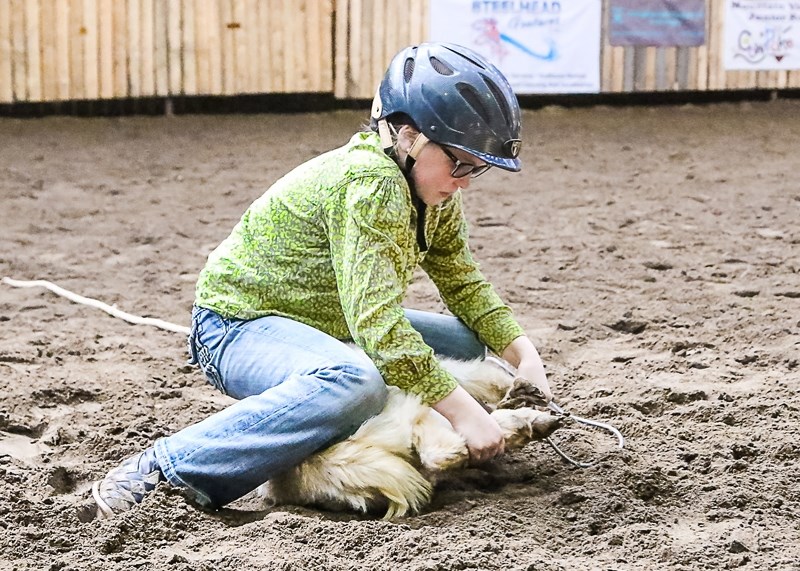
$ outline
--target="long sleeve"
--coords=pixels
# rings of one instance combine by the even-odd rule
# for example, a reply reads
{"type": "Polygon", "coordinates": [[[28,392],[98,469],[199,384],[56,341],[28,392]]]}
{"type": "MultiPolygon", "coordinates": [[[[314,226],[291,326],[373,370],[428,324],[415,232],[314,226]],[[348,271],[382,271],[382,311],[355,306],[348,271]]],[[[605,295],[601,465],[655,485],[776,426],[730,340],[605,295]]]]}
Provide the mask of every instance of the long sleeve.
{"type": "Polygon", "coordinates": [[[524,331],[515,320],[509,307],[505,305],[493,288],[480,271],[468,247],[467,226],[462,212],[461,193],[457,194],[440,209],[440,218],[428,252],[421,265],[435,284],[449,310],[467,324],[491,350],[499,354],[517,337],[524,335],[524,331]]]}
{"type": "Polygon", "coordinates": [[[332,203],[327,218],[333,265],[343,312],[353,339],[372,359],[388,384],[418,395],[427,403],[435,403],[449,394],[457,385],[457,381],[440,366],[431,348],[427,346],[405,317],[401,305],[410,276],[416,263],[408,258],[413,255],[414,230],[411,226],[411,206],[403,180],[398,174],[395,178],[369,177],[352,181],[344,192],[346,199],[332,203]]]}

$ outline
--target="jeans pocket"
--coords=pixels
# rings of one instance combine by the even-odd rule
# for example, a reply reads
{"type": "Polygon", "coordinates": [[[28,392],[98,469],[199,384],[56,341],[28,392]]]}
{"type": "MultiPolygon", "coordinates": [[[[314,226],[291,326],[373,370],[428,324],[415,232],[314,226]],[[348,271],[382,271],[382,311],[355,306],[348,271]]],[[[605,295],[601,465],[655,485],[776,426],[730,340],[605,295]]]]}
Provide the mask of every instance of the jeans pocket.
{"type": "Polygon", "coordinates": [[[195,313],[193,316],[192,325],[188,340],[188,346],[190,358],[189,363],[198,365],[203,371],[209,383],[222,393],[227,394],[225,390],[221,375],[218,369],[212,362],[212,353],[208,346],[202,342],[203,329],[202,316],[195,313]]]}

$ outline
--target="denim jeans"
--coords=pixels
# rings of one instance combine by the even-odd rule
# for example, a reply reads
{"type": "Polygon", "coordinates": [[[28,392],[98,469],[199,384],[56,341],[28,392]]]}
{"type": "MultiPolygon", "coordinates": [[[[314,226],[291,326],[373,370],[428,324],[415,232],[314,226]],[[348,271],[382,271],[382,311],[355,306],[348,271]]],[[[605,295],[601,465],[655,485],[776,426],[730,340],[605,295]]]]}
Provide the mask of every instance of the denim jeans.
{"type": "MultiPolygon", "coordinates": [[[[199,503],[212,507],[220,507],[245,495],[272,477],[299,463],[311,454],[348,437],[367,419],[379,413],[386,402],[387,390],[381,375],[373,364],[346,344],[310,326],[282,317],[270,316],[252,320],[225,319],[211,310],[194,307],[189,342],[191,357],[201,366],[210,384],[238,401],[221,411],[168,437],[158,439],[154,446],[160,468],[171,485],[190,488],[199,503]]],[[[459,320],[453,317],[406,309],[407,318],[437,354],[460,359],[483,358],[486,350],[474,333],[459,320]]]]}

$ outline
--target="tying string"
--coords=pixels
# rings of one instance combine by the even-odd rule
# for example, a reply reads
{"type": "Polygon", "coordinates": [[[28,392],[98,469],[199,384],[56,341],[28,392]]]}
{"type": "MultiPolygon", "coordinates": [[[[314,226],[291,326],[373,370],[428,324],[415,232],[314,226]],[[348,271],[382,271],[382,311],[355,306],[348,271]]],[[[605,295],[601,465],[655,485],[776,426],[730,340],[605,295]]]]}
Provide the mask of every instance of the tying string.
{"type": "Polygon", "coordinates": [[[150,325],[165,330],[188,335],[191,330],[187,327],[179,325],[155,318],[137,316],[120,310],[115,307],[94,299],[79,295],[45,280],[24,281],[3,277],[2,282],[10,286],[20,288],[30,288],[39,287],[44,288],[58,295],[76,303],[99,309],[115,317],[136,325],[150,325]]]}

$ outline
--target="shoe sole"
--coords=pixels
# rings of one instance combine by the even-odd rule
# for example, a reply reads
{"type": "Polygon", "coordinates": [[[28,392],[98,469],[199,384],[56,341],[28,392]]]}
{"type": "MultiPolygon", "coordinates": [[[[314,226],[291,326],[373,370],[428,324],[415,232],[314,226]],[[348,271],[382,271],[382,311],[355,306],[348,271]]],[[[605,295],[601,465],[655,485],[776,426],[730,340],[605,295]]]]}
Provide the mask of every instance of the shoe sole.
{"type": "Polygon", "coordinates": [[[97,505],[96,518],[106,520],[114,517],[114,513],[112,509],[101,497],[99,491],[99,487],[102,481],[95,481],[92,486],[92,495],[97,505]]]}

